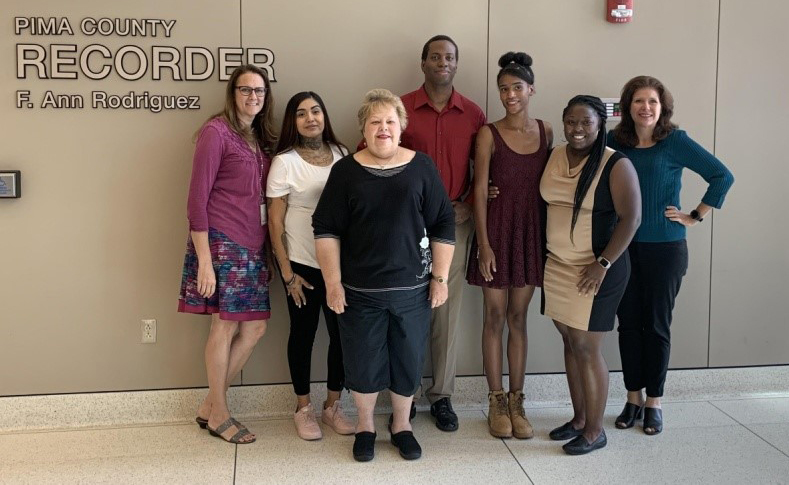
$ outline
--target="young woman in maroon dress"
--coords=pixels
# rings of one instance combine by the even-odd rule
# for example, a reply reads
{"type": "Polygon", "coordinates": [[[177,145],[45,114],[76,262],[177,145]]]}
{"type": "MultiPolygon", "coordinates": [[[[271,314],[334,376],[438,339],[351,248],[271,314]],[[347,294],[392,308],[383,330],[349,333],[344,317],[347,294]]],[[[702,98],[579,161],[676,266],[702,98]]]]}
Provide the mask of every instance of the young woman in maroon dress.
{"type": "Polygon", "coordinates": [[[496,437],[532,438],[534,432],[523,411],[523,390],[527,349],[526,312],[535,288],[542,285],[544,241],[544,206],[539,193],[539,182],[548,158],[553,136],[551,124],[529,117],[529,100],[535,91],[531,57],[527,54],[510,52],[499,58],[501,69],[497,77],[500,99],[506,111],[504,118],[481,128],[476,143],[474,182],[474,212],[476,232],[469,259],[467,279],[470,284],[482,287],[485,306],[482,343],[484,365],[489,387],[489,432],[496,437]],[[509,393],[504,394],[502,380],[502,337],[505,321],[509,330],[507,353],[510,374],[509,393]],[[489,182],[500,190],[499,196],[489,201],[489,182]]]}

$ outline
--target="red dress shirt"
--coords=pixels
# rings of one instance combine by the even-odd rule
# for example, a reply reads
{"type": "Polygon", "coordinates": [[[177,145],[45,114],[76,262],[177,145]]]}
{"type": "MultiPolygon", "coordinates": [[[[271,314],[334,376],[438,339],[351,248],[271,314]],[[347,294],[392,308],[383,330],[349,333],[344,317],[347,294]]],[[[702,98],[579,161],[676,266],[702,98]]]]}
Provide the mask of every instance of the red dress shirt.
{"type": "Polygon", "coordinates": [[[402,136],[402,146],[428,154],[435,163],[439,171],[441,179],[452,201],[459,200],[464,197],[468,198],[471,194],[469,187],[471,178],[469,162],[473,157],[476,132],[487,122],[483,112],[475,103],[454,90],[446,106],[440,113],[433,107],[423,86],[401,97],[408,115],[408,125],[402,136]]]}

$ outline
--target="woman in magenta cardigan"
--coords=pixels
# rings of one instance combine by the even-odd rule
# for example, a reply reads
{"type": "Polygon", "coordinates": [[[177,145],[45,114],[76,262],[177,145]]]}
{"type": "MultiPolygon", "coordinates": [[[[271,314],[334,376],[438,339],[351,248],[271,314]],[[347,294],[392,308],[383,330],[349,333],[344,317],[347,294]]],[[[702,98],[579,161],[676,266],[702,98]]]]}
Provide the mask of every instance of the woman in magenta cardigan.
{"type": "Polygon", "coordinates": [[[226,395],[229,385],[246,362],[258,340],[264,334],[270,313],[268,290],[268,265],[265,251],[266,223],[261,216],[265,213],[263,189],[276,136],[272,128],[272,101],[269,81],[265,72],[252,64],[236,68],[227,84],[224,110],[209,119],[200,130],[195,151],[188,203],[190,233],[184,265],[179,304],[179,312],[212,314],[211,326],[205,350],[205,355],[209,392],[199,409],[196,420],[201,428],[208,428],[211,434],[232,443],[245,444],[255,441],[255,436],[229,414],[226,395]]]}

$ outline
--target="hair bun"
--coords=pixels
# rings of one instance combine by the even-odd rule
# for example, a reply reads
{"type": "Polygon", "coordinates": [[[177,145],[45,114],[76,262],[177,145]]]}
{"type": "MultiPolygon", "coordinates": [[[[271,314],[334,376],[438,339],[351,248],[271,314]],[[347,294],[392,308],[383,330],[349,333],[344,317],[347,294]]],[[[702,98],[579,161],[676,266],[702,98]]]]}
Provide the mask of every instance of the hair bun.
{"type": "Polygon", "coordinates": [[[508,52],[501,56],[498,62],[499,67],[503,68],[511,63],[515,63],[522,66],[527,68],[531,66],[533,62],[531,56],[523,52],[508,52]]]}

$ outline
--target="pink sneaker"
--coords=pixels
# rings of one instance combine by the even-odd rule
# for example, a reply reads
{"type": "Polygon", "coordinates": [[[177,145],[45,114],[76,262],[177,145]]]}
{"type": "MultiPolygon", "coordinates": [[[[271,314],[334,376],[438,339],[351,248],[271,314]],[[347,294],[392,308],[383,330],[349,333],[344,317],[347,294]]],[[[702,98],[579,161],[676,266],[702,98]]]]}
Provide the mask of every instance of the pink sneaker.
{"type": "Polygon", "coordinates": [[[340,402],[338,399],[331,407],[322,409],[322,422],[329,426],[337,433],[341,435],[350,435],[355,433],[355,426],[344,414],[340,406],[340,402]]]}
{"type": "Polygon", "coordinates": [[[294,421],[298,436],[305,440],[317,440],[322,438],[322,433],[317,421],[312,404],[308,404],[299,410],[294,414],[294,421]]]}

